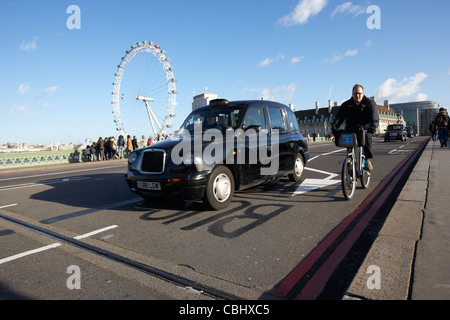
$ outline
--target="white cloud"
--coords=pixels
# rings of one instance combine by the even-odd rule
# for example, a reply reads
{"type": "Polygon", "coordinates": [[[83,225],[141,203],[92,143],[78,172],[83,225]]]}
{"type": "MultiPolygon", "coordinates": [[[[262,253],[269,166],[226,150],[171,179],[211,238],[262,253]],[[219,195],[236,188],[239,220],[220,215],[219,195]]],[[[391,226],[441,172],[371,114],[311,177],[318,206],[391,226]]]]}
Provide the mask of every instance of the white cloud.
{"type": "Polygon", "coordinates": [[[321,12],[327,4],[329,0],[300,0],[296,7],[289,14],[278,20],[278,24],[280,24],[286,27],[290,27],[296,25],[302,25],[307,23],[310,17],[314,16],[321,12]]]}
{"type": "Polygon", "coordinates": [[[267,58],[259,63],[258,66],[259,67],[266,67],[272,63],[283,59],[285,58],[285,55],[281,53],[280,52],[276,58],[267,58]]]}
{"type": "Polygon", "coordinates": [[[28,106],[26,105],[23,105],[19,106],[15,108],[10,111],[11,114],[17,114],[26,112],[28,110],[28,106]]]}
{"type": "Polygon", "coordinates": [[[352,50],[347,50],[345,54],[345,57],[356,56],[358,54],[358,50],[356,49],[352,50]]]}
{"type": "Polygon", "coordinates": [[[18,90],[19,94],[23,95],[26,94],[27,90],[28,92],[31,87],[27,84],[23,83],[25,84],[20,84],[19,88],[18,90]]]}
{"type": "MultiPolygon", "coordinates": [[[[383,99],[395,101],[401,98],[410,96],[416,93],[420,90],[420,84],[429,76],[422,72],[411,77],[405,78],[401,81],[391,78],[387,80],[378,88],[377,92],[377,96],[383,99]]],[[[422,93],[423,94],[418,94],[422,97],[426,96],[422,93]]]]}
{"type": "Polygon", "coordinates": [[[21,45],[19,47],[20,50],[23,51],[33,51],[37,49],[37,41],[40,40],[40,37],[34,37],[32,41],[30,42],[28,42],[22,41],[21,45]]]}
{"type": "Polygon", "coordinates": [[[355,17],[364,13],[365,13],[367,9],[358,5],[354,4],[350,1],[340,5],[332,12],[331,17],[335,17],[334,16],[339,13],[342,14],[351,14],[355,16],[355,17]]]}
{"type": "Polygon", "coordinates": [[[429,96],[428,95],[423,93],[419,93],[419,95],[418,93],[415,99],[417,101],[427,101],[429,96]]]}
{"type": "Polygon", "coordinates": [[[292,102],[293,97],[297,87],[297,83],[290,83],[292,84],[278,86],[274,88],[267,87],[261,88],[245,88],[242,92],[245,98],[254,99],[258,100],[262,98],[265,100],[270,100],[279,102],[287,104],[292,102]],[[247,96],[250,94],[250,97],[247,96]]]}
{"type": "Polygon", "coordinates": [[[373,42],[372,40],[368,40],[364,45],[364,49],[368,50],[370,48],[373,46],[373,42]]]}
{"type": "Polygon", "coordinates": [[[347,57],[352,57],[357,55],[358,53],[358,49],[350,50],[349,48],[344,54],[340,53],[335,54],[333,57],[326,59],[322,62],[325,62],[332,63],[332,64],[342,60],[347,57]]]}
{"type": "Polygon", "coordinates": [[[269,58],[264,59],[266,60],[261,61],[258,65],[258,67],[265,67],[272,63],[273,61],[273,59],[269,58]]]}
{"type": "Polygon", "coordinates": [[[46,94],[50,94],[56,92],[58,88],[57,86],[52,86],[44,90],[45,95],[46,94]]]}
{"type": "Polygon", "coordinates": [[[303,61],[305,57],[303,56],[295,56],[297,57],[293,57],[291,60],[291,61],[292,64],[296,64],[302,61],[302,59],[303,61]]]}
{"type": "Polygon", "coordinates": [[[44,96],[49,96],[53,94],[53,93],[57,91],[58,87],[56,86],[52,86],[50,87],[49,87],[42,91],[36,98],[37,99],[39,99],[44,96]]]}
{"type": "Polygon", "coordinates": [[[11,110],[10,109],[10,114],[14,115],[17,114],[23,114],[27,116],[33,116],[37,114],[28,112],[29,108],[27,105],[21,105],[17,107],[11,110]]]}

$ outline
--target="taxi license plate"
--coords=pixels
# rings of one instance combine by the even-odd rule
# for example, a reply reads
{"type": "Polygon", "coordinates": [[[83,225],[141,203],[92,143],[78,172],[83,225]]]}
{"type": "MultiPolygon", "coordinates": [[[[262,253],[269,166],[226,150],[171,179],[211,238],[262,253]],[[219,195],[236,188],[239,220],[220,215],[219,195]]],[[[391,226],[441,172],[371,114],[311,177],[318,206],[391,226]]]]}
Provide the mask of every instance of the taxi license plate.
{"type": "Polygon", "coordinates": [[[153,182],[141,181],[137,181],[137,186],[142,189],[151,190],[161,190],[161,186],[159,182],[153,182]]]}

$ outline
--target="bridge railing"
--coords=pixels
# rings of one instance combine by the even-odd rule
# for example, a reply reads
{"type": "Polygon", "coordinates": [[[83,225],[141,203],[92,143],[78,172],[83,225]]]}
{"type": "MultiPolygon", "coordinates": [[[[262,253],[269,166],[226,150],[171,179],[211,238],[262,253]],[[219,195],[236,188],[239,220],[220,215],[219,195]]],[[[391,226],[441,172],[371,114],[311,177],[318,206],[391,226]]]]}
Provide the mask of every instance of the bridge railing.
{"type": "MultiPolygon", "coordinates": [[[[84,153],[84,150],[65,150],[63,151],[45,151],[31,152],[9,153],[0,153],[0,170],[4,169],[13,168],[30,167],[57,164],[74,163],[87,162],[88,160],[84,153]]],[[[124,152],[124,156],[126,157],[129,155],[124,152]]]]}

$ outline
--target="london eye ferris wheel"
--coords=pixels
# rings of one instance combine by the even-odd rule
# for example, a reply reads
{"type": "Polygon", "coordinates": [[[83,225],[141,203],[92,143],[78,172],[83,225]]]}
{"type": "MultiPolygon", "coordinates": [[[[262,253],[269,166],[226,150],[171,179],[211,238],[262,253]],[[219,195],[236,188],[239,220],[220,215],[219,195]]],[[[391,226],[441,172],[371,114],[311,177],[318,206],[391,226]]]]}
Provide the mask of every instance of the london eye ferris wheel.
{"type": "Polygon", "coordinates": [[[166,55],[166,51],[153,42],[144,41],[131,46],[131,50],[127,50],[125,55],[118,66],[113,85],[112,100],[113,112],[116,129],[120,134],[141,137],[146,139],[150,137],[155,138],[158,134],[163,135],[167,134],[173,117],[175,117],[176,97],[176,80],[174,76],[174,68],[170,65],[171,60],[166,55]]]}

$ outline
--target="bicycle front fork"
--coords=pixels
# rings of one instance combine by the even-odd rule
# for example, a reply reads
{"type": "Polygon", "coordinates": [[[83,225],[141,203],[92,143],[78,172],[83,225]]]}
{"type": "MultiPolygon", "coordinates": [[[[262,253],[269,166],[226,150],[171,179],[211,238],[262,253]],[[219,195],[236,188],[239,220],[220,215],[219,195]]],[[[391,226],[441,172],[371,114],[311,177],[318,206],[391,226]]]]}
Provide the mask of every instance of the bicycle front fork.
{"type": "Polygon", "coordinates": [[[364,154],[362,148],[360,148],[359,152],[355,152],[355,149],[349,149],[348,152],[347,156],[354,160],[354,169],[356,172],[356,176],[357,178],[363,176],[366,163],[366,159],[364,154]]]}

